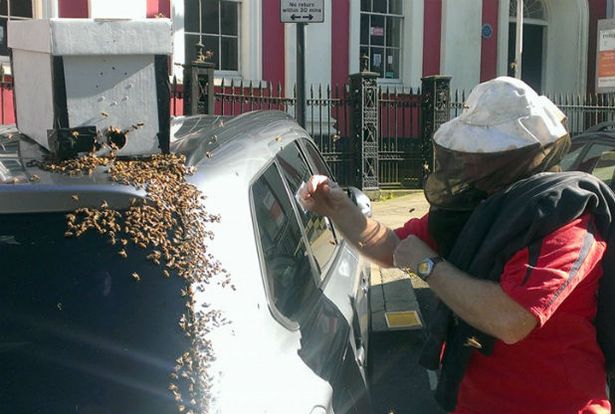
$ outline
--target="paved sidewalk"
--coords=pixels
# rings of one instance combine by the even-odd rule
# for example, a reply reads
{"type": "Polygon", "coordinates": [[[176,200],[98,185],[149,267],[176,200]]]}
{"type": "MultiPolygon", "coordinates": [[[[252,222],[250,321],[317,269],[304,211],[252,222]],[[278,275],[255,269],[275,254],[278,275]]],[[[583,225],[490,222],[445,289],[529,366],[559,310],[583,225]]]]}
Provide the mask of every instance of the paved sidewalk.
{"type": "MultiPolygon", "coordinates": [[[[428,286],[416,276],[410,276],[397,269],[384,269],[372,264],[370,299],[372,315],[372,331],[379,332],[392,330],[421,329],[423,325],[423,320],[414,290],[428,286]]],[[[426,213],[429,206],[420,189],[410,194],[372,203],[373,217],[383,224],[393,229],[402,226],[410,217],[420,217],[426,213]]]]}

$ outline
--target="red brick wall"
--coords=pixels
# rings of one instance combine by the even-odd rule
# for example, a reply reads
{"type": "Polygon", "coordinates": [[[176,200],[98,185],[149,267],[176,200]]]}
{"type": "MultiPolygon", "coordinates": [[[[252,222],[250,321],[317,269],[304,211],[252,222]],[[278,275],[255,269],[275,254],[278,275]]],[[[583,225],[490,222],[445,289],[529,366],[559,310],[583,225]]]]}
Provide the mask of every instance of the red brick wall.
{"type": "Polygon", "coordinates": [[[498,0],[483,0],[482,11],[482,25],[490,24],[492,30],[491,35],[489,38],[482,37],[481,50],[481,66],[480,81],[482,82],[494,78],[497,74],[497,70],[498,22],[498,0]]]}
{"type": "Polygon", "coordinates": [[[424,27],[423,50],[423,76],[437,75],[440,71],[441,34],[442,8],[442,0],[424,0],[424,27]]]}
{"type": "Polygon", "coordinates": [[[64,18],[86,18],[89,16],[88,9],[88,0],[58,0],[58,13],[59,17],[64,18]]]}

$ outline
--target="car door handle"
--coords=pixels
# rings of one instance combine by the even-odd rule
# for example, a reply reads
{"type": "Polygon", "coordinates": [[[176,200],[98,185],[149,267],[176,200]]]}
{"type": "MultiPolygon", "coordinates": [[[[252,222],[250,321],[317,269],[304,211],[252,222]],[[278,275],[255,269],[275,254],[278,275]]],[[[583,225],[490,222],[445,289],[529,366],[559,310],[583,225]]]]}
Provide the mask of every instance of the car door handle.
{"type": "Polygon", "coordinates": [[[357,351],[356,359],[358,364],[363,367],[365,366],[365,350],[362,344],[357,348],[356,353],[357,351]]]}
{"type": "Polygon", "coordinates": [[[368,278],[363,277],[361,280],[361,288],[364,293],[367,293],[369,289],[369,283],[367,279],[368,278]]]}

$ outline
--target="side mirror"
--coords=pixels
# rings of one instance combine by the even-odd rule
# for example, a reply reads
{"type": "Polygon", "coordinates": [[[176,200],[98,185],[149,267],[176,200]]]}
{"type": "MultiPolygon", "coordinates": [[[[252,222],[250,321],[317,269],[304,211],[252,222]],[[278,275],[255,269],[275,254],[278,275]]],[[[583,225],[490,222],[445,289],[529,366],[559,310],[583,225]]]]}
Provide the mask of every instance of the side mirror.
{"type": "Polygon", "coordinates": [[[355,205],[357,205],[363,214],[367,217],[372,217],[372,212],[371,201],[368,196],[363,193],[362,191],[355,187],[349,186],[347,190],[348,195],[355,205]]]}

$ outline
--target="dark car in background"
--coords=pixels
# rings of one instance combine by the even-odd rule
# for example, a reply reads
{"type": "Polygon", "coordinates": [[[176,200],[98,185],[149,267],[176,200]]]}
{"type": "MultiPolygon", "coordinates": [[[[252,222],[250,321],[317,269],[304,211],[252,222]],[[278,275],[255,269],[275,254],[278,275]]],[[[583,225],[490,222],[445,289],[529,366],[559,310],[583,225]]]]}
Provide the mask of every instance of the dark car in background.
{"type": "Polygon", "coordinates": [[[615,189],[615,123],[611,122],[597,124],[597,125],[572,138],[572,144],[568,153],[561,162],[561,166],[564,171],[583,171],[594,175],[606,183],[611,189],[615,189]]]}

